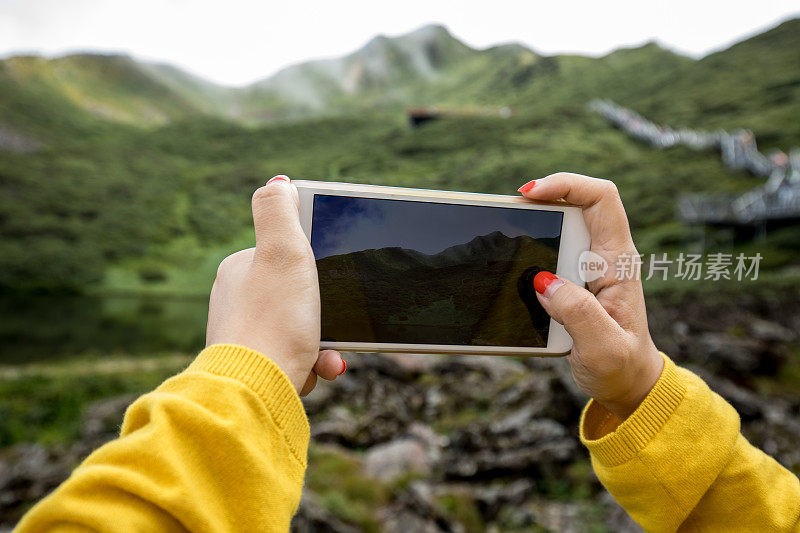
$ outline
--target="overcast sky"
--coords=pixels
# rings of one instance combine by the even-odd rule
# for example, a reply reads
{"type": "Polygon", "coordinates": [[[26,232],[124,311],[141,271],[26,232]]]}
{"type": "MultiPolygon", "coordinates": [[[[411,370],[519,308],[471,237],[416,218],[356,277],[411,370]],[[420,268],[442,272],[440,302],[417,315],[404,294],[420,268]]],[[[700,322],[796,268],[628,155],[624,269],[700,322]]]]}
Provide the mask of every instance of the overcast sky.
{"type": "Polygon", "coordinates": [[[286,65],[313,58],[336,56],[351,52],[379,33],[397,35],[431,22],[443,23],[458,37],[473,46],[483,47],[502,42],[519,41],[542,53],[575,52],[599,56],[616,48],[655,39],[668,47],[697,57],[800,13],[797,0],[724,1],[678,0],[652,2],[646,0],[568,1],[457,1],[411,0],[388,2],[369,0],[290,0],[279,1],[214,0],[0,0],[0,57],[21,52],[56,54],[78,50],[124,51],[142,59],[166,61],[219,83],[239,86],[265,77],[286,65]]]}

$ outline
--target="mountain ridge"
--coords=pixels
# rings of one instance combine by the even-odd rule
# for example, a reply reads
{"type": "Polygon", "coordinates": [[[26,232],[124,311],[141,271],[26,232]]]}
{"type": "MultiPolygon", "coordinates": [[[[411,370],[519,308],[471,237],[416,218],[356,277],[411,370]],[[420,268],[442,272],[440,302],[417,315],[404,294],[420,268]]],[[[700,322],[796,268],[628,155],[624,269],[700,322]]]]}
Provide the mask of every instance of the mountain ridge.
{"type": "MultiPolygon", "coordinates": [[[[545,238],[534,238],[527,235],[520,235],[516,237],[510,237],[498,230],[483,235],[479,235],[466,242],[449,246],[437,252],[429,254],[412,249],[398,246],[390,246],[378,248],[370,248],[358,251],[325,256],[319,260],[342,257],[355,253],[362,253],[376,257],[388,254],[396,263],[398,256],[404,256],[418,263],[427,266],[444,266],[465,261],[467,258],[483,254],[489,250],[494,249],[515,247],[523,241],[535,243],[539,241],[550,243],[558,241],[559,237],[545,238]]],[[[398,261],[401,263],[407,266],[407,261],[398,261]]]]}
{"type": "MultiPolygon", "coordinates": [[[[70,54],[49,59],[39,56],[14,56],[0,61],[0,76],[11,91],[29,93],[64,102],[100,119],[153,127],[198,116],[254,123],[351,113],[364,110],[395,109],[410,105],[506,105],[522,107],[576,105],[594,97],[607,97],[656,113],[667,109],[664,118],[690,119],[700,105],[719,106],[710,87],[706,97],[686,113],[669,101],[673,91],[708,85],[708,70],[720,69],[733,55],[749,56],[751,48],[778,47],[782,50],[767,58],[771,66],[767,78],[780,76],[795,58],[788,46],[798,45],[800,19],[791,19],[696,61],[650,41],[638,46],[620,48],[598,58],[573,54],[541,55],[521,43],[503,43],[480,49],[472,48],[452,35],[444,25],[430,24],[396,37],[376,36],[354,52],[340,57],[307,61],[287,67],[246,87],[235,88],[218,85],[168,64],[139,61],[126,54],[70,54]]],[[[746,77],[743,73],[730,72],[731,78],[746,77]]],[[[0,104],[0,121],[5,114],[0,104]]]]}

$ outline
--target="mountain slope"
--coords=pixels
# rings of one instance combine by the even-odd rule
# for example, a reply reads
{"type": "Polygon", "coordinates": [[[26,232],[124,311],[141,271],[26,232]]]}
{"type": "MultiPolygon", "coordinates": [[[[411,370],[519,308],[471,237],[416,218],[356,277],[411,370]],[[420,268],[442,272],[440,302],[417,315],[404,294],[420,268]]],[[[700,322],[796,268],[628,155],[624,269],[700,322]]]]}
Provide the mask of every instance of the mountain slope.
{"type": "Polygon", "coordinates": [[[143,64],[127,56],[115,55],[77,54],[51,59],[34,56],[22,56],[10,58],[2,62],[2,75],[10,82],[16,84],[19,91],[48,91],[63,98],[92,115],[109,120],[142,124],[160,124],[197,114],[202,110],[169,86],[153,76],[143,64]]]}
{"type": "Polygon", "coordinates": [[[719,127],[728,129],[743,128],[753,129],[764,145],[786,149],[800,139],[800,57],[800,19],[791,19],[765,32],[742,41],[724,50],[714,53],[688,65],[679,76],[667,80],[657,90],[621,96],[618,102],[632,107],[652,119],[671,124],[711,129],[719,127]]]}
{"type": "Polygon", "coordinates": [[[83,54],[52,59],[24,56],[0,61],[0,82],[13,83],[15,92],[44,93],[49,100],[61,99],[95,117],[139,124],[156,125],[202,114],[250,123],[343,114],[367,110],[399,110],[408,105],[474,105],[511,106],[525,114],[547,115],[560,108],[576,110],[592,98],[611,98],[659,120],[695,126],[735,128],[731,114],[746,127],[762,131],[768,141],[776,136],[782,140],[785,127],[792,134],[800,131],[800,122],[789,119],[800,109],[800,83],[797,72],[800,64],[800,19],[794,19],[698,61],[676,54],[653,43],[617,51],[600,58],[571,55],[542,56],[520,44],[508,44],[477,50],[464,44],[439,25],[430,25],[397,37],[377,36],[356,52],[340,58],[311,61],[288,67],[268,78],[244,88],[220,87],[168,65],[143,63],[126,56],[83,54]]]}
{"type": "Polygon", "coordinates": [[[265,103],[283,102],[296,113],[330,111],[331,106],[369,106],[409,101],[417,85],[435,83],[460,63],[479,53],[452,36],[442,25],[430,25],[395,38],[377,36],[356,52],[341,58],[312,61],[289,67],[245,90],[244,109],[256,110],[265,103]]]}
{"type": "Polygon", "coordinates": [[[210,115],[233,116],[236,112],[237,98],[237,90],[215,84],[171,65],[164,63],[139,63],[139,68],[145,73],[153,77],[155,81],[163,85],[177,95],[184,99],[192,108],[206,113],[210,115]]]}
{"type": "MultiPolygon", "coordinates": [[[[630,139],[585,108],[590,97],[609,97],[663,121],[697,127],[752,127],[761,143],[785,148],[799,143],[800,95],[796,94],[798,21],[793,21],[697,62],[652,45],[617,51],[602,58],[571,56],[544,57],[514,43],[472,52],[455,45],[452,52],[427,54],[423,67],[409,59],[375,71],[351,94],[340,88],[322,109],[313,110],[276,93],[244,113],[239,98],[245,91],[214,87],[170,67],[154,66],[103,56],[84,56],[64,61],[22,57],[0,61],[0,288],[32,288],[202,294],[210,285],[219,259],[238,248],[252,245],[248,198],[265,176],[284,173],[293,177],[494,193],[512,193],[524,179],[563,170],[613,178],[621,191],[637,245],[645,253],[690,240],[691,232],[674,221],[674,198],[681,193],[709,190],[739,192],[753,188],[752,177],[727,171],[716,156],[681,148],[658,151],[630,139]],[[403,106],[407,104],[512,105],[515,112],[509,119],[486,116],[452,116],[411,129],[403,123],[403,106]],[[408,81],[381,99],[380,83],[404,79],[400,72],[407,72],[408,81]],[[226,113],[237,114],[247,125],[219,118],[226,113]],[[267,123],[259,121],[293,116],[307,119],[267,123]]],[[[767,269],[793,264],[800,255],[796,230],[788,227],[759,244],[767,269]]],[[[360,57],[391,57],[383,44],[375,55],[360,57]]]]}

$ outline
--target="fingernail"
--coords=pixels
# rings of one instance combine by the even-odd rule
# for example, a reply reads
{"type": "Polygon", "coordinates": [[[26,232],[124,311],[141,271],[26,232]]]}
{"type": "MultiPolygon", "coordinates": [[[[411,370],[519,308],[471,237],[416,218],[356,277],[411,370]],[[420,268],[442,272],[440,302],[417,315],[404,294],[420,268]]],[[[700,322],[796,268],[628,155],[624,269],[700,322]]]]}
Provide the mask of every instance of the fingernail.
{"type": "Polygon", "coordinates": [[[267,185],[268,184],[274,181],[280,181],[291,182],[290,178],[284,175],[277,175],[267,181],[267,185]]]}
{"type": "Polygon", "coordinates": [[[546,298],[549,299],[556,290],[566,283],[564,281],[548,271],[540,271],[534,278],[533,283],[535,290],[546,298]]]}
{"type": "Polygon", "coordinates": [[[524,194],[525,193],[529,192],[535,185],[536,184],[536,180],[532,180],[522,185],[518,190],[519,192],[524,194]]]}
{"type": "Polygon", "coordinates": [[[341,360],[342,362],[342,369],[338,375],[341,375],[345,373],[347,369],[347,365],[346,361],[342,358],[341,360]]]}

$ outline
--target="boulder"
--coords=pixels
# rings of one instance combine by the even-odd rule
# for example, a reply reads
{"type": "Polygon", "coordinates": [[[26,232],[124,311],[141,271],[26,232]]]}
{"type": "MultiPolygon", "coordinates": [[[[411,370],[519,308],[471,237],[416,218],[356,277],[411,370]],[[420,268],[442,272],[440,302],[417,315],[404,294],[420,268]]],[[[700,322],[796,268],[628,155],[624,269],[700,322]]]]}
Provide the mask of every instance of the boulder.
{"type": "Polygon", "coordinates": [[[371,477],[384,481],[389,481],[404,474],[411,472],[428,476],[441,456],[442,447],[447,444],[447,439],[437,434],[428,426],[414,422],[409,428],[407,435],[393,440],[389,442],[371,447],[366,451],[364,461],[366,474],[371,477]]]}
{"type": "Polygon", "coordinates": [[[18,521],[30,504],[41,499],[68,477],[74,464],[65,459],[59,448],[48,449],[39,444],[20,444],[4,451],[0,457],[0,524],[12,525],[18,521]]]}
{"type": "Polygon", "coordinates": [[[474,423],[452,435],[443,460],[445,473],[450,478],[488,477],[506,475],[528,475],[533,471],[541,471],[553,465],[561,465],[578,456],[579,450],[578,444],[565,427],[552,419],[531,419],[529,410],[523,409],[489,425],[474,423]]]}
{"type": "Polygon", "coordinates": [[[381,530],[388,533],[405,533],[409,532],[434,533],[463,533],[464,527],[446,518],[436,504],[434,488],[429,482],[416,481],[396,493],[394,501],[379,511],[381,530]]]}
{"type": "Polygon", "coordinates": [[[387,443],[374,446],[367,450],[365,457],[365,472],[371,477],[384,481],[389,481],[408,472],[414,472],[424,475],[430,474],[432,461],[427,452],[425,445],[418,440],[410,437],[396,439],[387,443]]]}
{"type": "Polygon", "coordinates": [[[724,373],[736,373],[743,375],[759,373],[768,355],[768,349],[765,343],[761,340],[749,337],[735,337],[726,333],[707,332],[698,336],[694,349],[694,360],[708,364],[724,373]]]}
{"type": "Polygon", "coordinates": [[[761,341],[778,343],[783,342],[790,342],[796,338],[796,333],[790,329],[783,326],[777,322],[765,320],[760,318],[752,317],[748,322],[748,329],[751,336],[761,341]]]}

